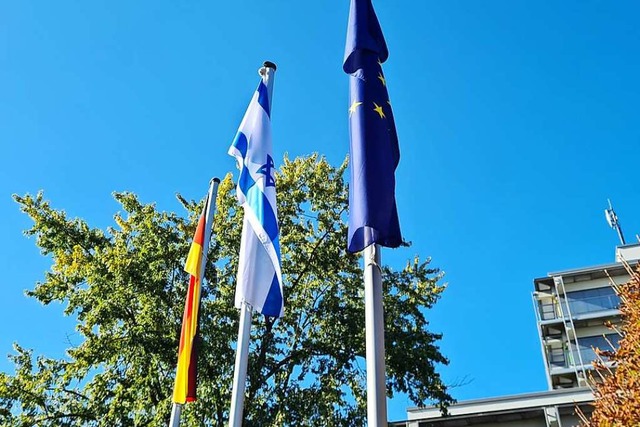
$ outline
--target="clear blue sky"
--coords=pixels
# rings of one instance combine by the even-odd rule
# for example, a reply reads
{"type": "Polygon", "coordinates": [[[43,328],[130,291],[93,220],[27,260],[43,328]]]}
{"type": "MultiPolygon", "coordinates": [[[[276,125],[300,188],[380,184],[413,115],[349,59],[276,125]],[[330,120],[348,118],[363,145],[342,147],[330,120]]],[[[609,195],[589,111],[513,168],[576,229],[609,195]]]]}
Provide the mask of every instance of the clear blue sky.
{"type": "MultiPolygon", "coordinates": [[[[451,392],[460,400],[542,390],[546,387],[530,294],[533,279],[553,271],[613,261],[616,233],[607,226],[602,212],[611,197],[629,241],[640,231],[639,166],[640,29],[638,1],[479,1],[377,0],[375,4],[391,54],[384,68],[397,123],[402,156],[397,175],[397,195],[402,229],[413,248],[383,252],[383,261],[397,267],[416,253],[434,258],[432,264],[445,270],[449,288],[430,316],[432,330],[443,332],[442,350],[452,363],[440,370],[447,381],[472,380],[451,392]]],[[[348,151],[348,79],[341,69],[349,1],[136,1],[11,1],[0,2],[0,269],[3,273],[0,307],[0,355],[8,354],[14,341],[51,356],[61,356],[68,343],[78,342],[70,319],[63,319],[60,306],[43,307],[23,296],[50,266],[31,241],[20,233],[31,224],[9,197],[43,189],[53,205],[100,227],[110,226],[116,207],[111,191],[130,190],[165,210],[179,210],[175,191],[193,199],[204,196],[209,178],[235,169],[226,151],[258,81],[256,69],[267,58],[278,64],[274,93],[273,136],[276,158],[287,152],[292,157],[317,151],[337,165],[348,151]]],[[[389,403],[390,418],[403,419],[409,402],[400,396],[389,403]]],[[[0,369],[11,370],[9,363],[0,357],[0,369]]]]}

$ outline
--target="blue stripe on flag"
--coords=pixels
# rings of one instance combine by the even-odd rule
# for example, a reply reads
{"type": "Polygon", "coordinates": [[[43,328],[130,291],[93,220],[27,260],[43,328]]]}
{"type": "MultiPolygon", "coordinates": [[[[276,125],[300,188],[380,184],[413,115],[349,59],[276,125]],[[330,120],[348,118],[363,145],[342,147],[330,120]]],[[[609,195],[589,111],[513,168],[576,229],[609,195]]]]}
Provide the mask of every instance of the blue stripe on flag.
{"type": "Polygon", "coordinates": [[[243,132],[239,131],[238,131],[232,143],[232,147],[235,147],[241,154],[244,159],[247,155],[248,143],[246,136],[243,132]]]}
{"type": "Polygon", "coordinates": [[[280,286],[276,275],[274,274],[270,287],[270,288],[263,306],[262,314],[269,316],[276,317],[280,316],[280,313],[282,305],[282,301],[283,297],[280,290],[280,286]]]}
{"type": "Polygon", "coordinates": [[[251,176],[249,170],[243,165],[241,169],[238,185],[245,197],[246,197],[249,190],[254,186],[255,186],[255,182],[251,176]]]}
{"type": "Polygon", "coordinates": [[[260,83],[257,90],[258,94],[258,103],[262,106],[264,110],[270,118],[270,105],[269,101],[268,90],[266,86],[263,82],[260,82],[260,83]]]}

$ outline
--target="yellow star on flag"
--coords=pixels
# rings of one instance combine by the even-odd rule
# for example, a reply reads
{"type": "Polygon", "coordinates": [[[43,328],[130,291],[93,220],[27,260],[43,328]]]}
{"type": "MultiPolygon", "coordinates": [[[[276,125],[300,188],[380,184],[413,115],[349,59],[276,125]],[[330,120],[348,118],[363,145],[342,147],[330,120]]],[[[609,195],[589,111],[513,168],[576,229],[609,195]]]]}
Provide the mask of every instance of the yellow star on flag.
{"type": "Polygon", "coordinates": [[[386,87],[386,80],[382,74],[383,73],[379,73],[378,78],[382,83],[384,87],[385,85],[386,87]]]}
{"type": "Polygon", "coordinates": [[[359,106],[363,103],[361,102],[354,101],[349,109],[349,113],[351,114],[355,113],[356,110],[358,106],[359,106]]]}
{"type": "Polygon", "coordinates": [[[380,106],[374,102],[375,107],[374,110],[375,111],[380,115],[380,118],[384,118],[386,117],[383,111],[383,110],[382,106],[380,106]]]}

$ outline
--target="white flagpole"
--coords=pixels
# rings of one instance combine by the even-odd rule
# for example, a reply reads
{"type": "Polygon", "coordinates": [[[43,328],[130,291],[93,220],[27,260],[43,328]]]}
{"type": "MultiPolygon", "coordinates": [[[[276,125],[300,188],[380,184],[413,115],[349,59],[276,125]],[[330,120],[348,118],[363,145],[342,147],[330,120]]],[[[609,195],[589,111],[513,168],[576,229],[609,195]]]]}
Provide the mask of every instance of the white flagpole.
{"type": "Polygon", "coordinates": [[[250,306],[243,301],[240,313],[240,319],[238,341],[236,352],[236,358],[234,372],[234,377],[231,402],[231,408],[229,424],[230,427],[241,427],[243,420],[243,409],[247,370],[252,310],[250,306]]]}
{"type": "Polygon", "coordinates": [[[170,422],[168,427],[179,427],[181,414],[182,405],[177,403],[173,403],[170,422]]]}
{"type": "MultiPolygon", "coordinates": [[[[207,204],[205,208],[205,223],[206,225],[203,246],[203,253],[202,262],[200,268],[201,286],[204,280],[204,275],[206,267],[207,257],[212,230],[213,219],[216,211],[216,202],[218,187],[220,182],[219,178],[216,177],[211,179],[208,193],[207,204]]],[[[172,409],[169,427],[179,427],[180,423],[182,404],[176,403],[174,401],[172,409]]]]}
{"type": "MultiPolygon", "coordinates": [[[[235,363],[229,425],[231,427],[241,427],[243,422],[243,410],[247,368],[251,323],[252,307],[243,300],[240,312],[240,317],[238,338],[235,363]]],[[[271,104],[273,87],[273,80],[276,67],[272,62],[265,61],[262,67],[258,71],[261,76],[267,76],[266,80],[266,84],[269,96],[269,101],[271,104]]],[[[249,226],[245,221],[244,227],[249,226]]]]}
{"type": "Polygon", "coordinates": [[[385,356],[384,335],[384,316],[380,248],[378,244],[372,244],[364,249],[363,255],[364,261],[365,305],[366,358],[367,384],[367,423],[369,427],[382,427],[387,425],[385,356]]]}

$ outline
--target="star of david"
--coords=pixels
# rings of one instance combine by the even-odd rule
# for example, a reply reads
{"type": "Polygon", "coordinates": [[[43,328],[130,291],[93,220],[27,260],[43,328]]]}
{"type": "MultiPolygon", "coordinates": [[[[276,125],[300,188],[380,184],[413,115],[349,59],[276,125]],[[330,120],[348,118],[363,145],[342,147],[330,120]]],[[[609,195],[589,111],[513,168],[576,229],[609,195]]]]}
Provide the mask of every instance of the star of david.
{"type": "Polygon", "coordinates": [[[272,172],[275,168],[273,160],[271,156],[267,154],[267,160],[265,164],[260,167],[257,171],[258,175],[259,174],[265,175],[265,187],[275,187],[275,180],[273,176],[272,177],[272,172]]]}

